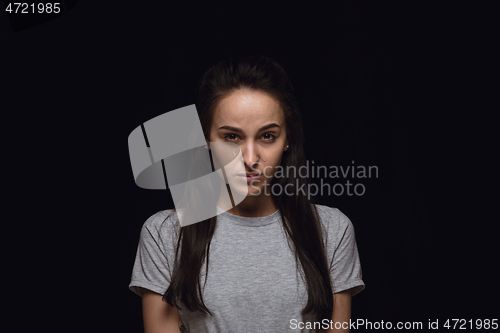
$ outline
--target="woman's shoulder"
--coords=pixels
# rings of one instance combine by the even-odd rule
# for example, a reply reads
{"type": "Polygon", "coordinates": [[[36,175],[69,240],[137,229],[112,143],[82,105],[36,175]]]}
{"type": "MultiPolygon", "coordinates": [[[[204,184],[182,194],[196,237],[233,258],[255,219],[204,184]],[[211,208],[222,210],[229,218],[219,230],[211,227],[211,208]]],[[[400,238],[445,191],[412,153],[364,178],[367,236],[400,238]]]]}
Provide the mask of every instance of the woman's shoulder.
{"type": "Polygon", "coordinates": [[[345,230],[349,227],[352,227],[352,223],[350,219],[338,208],[330,207],[325,205],[315,204],[317,211],[324,228],[328,231],[334,231],[345,230]]]}
{"type": "Polygon", "coordinates": [[[143,224],[142,228],[142,232],[147,232],[153,235],[163,234],[168,233],[166,234],[179,233],[180,227],[179,220],[175,209],[168,209],[159,211],[151,215],[146,220],[143,224]]]}

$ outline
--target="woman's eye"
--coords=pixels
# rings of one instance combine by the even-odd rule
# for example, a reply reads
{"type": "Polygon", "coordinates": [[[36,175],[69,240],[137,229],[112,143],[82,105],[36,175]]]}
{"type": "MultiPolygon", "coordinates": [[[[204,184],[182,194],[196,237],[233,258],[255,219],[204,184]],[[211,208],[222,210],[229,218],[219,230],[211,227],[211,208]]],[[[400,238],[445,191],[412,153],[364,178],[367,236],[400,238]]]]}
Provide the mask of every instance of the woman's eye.
{"type": "Polygon", "coordinates": [[[224,137],[230,141],[233,141],[237,139],[237,135],[233,134],[229,134],[224,137]]]}
{"type": "Polygon", "coordinates": [[[268,133],[263,135],[263,139],[266,141],[272,141],[276,138],[275,135],[268,133]]]}

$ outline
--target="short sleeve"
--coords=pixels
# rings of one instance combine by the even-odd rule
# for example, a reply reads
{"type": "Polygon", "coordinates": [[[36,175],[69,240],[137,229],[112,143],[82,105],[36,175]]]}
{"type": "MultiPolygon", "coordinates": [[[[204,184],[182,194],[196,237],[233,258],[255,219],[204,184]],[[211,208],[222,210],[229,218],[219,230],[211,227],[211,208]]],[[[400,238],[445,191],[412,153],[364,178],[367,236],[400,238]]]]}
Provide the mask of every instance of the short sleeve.
{"type": "Polygon", "coordinates": [[[330,274],[332,282],[333,293],[341,292],[352,288],[352,297],[365,289],[365,284],[362,278],[362,272],[360,260],[355,237],[354,227],[349,218],[337,209],[323,206],[318,208],[318,212],[325,226],[326,231],[326,243],[327,253],[330,265],[330,274]]]}
{"type": "Polygon", "coordinates": [[[140,237],[132,273],[131,281],[129,285],[129,289],[142,297],[142,288],[150,290],[159,294],[164,294],[170,283],[175,254],[175,242],[177,234],[174,226],[175,224],[171,218],[172,214],[172,210],[167,210],[155,214],[146,220],[141,230],[140,237]]]}

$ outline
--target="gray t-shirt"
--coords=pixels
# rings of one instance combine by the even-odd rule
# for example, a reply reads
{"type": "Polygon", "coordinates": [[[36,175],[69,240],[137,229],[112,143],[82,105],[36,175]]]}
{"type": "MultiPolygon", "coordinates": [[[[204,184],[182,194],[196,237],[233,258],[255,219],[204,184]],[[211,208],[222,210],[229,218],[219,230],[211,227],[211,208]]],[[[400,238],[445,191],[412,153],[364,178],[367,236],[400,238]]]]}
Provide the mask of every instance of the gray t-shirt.
{"type": "MultiPolygon", "coordinates": [[[[243,217],[224,212],[217,216],[217,222],[210,248],[208,277],[205,285],[205,264],[201,270],[201,282],[204,303],[214,315],[197,312],[190,312],[186,309],[179,310],[181,318],[188,332],[204,333],[271,332],[316,332],[316,330],[300,329],[301,324],[312,320],[309,314],[303,317],[300,313],[307,303],[307,293],[303,279],[297,269],[294,255],[287,243],[286,235],[281,222],[279,210],[271,215],[263,217],[243,217]]],[[[173,267],[176,242],[180,227],[175,213],[164,222],[171,210],[165,210],[152,215],[143,225],[129,289],[141,296],[141,287],[163,295],[169,285],[173,267]]],[[[365,288],[352,222],[340,210],[321,205],[316,205],[325,231],[324,236],[327,254],[330,266],[333,294],[352,288],[352,295],[357,294],[365,288]]]]}

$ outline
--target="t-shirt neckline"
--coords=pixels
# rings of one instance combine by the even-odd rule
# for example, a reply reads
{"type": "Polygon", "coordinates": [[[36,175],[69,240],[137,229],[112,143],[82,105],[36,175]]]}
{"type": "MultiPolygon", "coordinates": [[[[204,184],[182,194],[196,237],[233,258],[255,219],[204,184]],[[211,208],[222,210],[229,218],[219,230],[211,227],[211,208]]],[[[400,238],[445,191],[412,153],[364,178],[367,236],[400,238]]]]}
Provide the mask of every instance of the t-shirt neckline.
{"type": "Polygon", "coordinates": [[[247,217],[235,215],[223,210],[217,206],[217,214],[218,214],[217,218],[221,220],[233,223],[239,225],[251,227],[256,227],[268,225],[277,221],[280,219],[279,209],[272,214],[267,216],[259,217],[247,217]]]}

